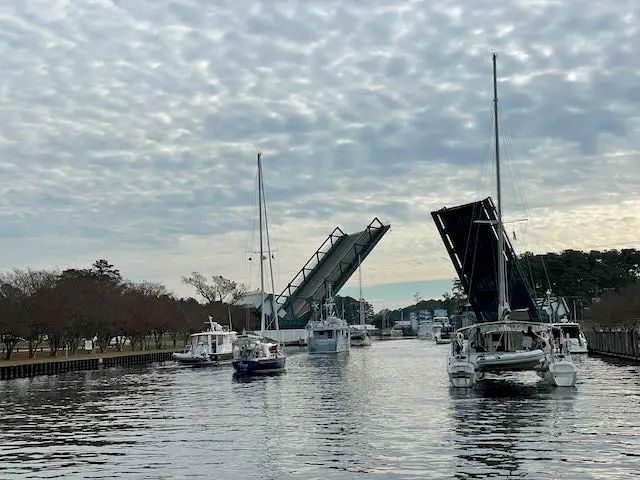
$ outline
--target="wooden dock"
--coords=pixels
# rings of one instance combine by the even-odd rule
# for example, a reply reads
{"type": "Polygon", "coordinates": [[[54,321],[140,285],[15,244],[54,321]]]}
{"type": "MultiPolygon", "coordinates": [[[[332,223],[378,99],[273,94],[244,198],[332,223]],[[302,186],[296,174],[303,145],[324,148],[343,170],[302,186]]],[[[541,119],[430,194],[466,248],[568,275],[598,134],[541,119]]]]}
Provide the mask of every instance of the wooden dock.
{"type": "Polygon", "coordinates": [[[589,353],[635,361],[640,362],[640,334],[636,331],[583,331],[587,340],[589,353]]]}
{"type": "Polygon", "coordinates": [[[174,350],[157,351],[96,355],[90,355],[78,358],[67,359],[59,358],[46,358],[39,360],[29,360],[13,362],[0,362],[0,380],[7,380],[19,378],[27,378],[44,375],[54,375],[66,372],[86,370],[94,370],[119,366],[127,366],[147,364],[170,360],[174,350]]]}

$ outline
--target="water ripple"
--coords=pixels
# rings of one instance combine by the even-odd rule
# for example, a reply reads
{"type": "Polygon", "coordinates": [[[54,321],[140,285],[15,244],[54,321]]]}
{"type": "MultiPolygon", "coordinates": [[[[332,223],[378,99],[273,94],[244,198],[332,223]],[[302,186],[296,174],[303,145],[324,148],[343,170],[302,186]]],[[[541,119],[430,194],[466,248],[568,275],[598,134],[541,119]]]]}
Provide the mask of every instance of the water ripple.
{"type": "Polygon", "coordinates": [[[232,368],[194,369],[162,366],[80,372],[1,383],[0,478],[97,478],[158,479],[173,478],[270,479],[467,479],[502,478],[625,479],[637,473],[640,462],[640,438],[636,419],[640,417],[640,367],[586,356],[580,360],[579,384],[573,389],[554,389],[540,384],[536,376],[487,383],[476,391],[450,389],[445,372],[446,347],[418,341],[377,342],[371,349],[353,350],[348,357],[312,357],[302,353],[290,355],[285,375],[257,379],[235,378],[232,368]]]}

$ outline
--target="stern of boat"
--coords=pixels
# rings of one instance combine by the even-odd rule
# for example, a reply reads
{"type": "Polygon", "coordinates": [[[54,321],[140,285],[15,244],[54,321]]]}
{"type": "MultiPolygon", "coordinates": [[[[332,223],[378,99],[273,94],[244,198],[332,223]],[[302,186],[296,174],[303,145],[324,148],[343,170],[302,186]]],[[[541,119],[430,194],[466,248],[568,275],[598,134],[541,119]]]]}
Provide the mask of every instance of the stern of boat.
{"type": "Polygon", "coordinates": [[[574,362],[570,360],[570,358],[563,356],[555,356],[546,364],[543,377],[553,385],[559,387],[574,387],[577,381],[577,367],[574,362]]]}
{"type": "Polygon", "coordinates": [[[476,369],[474,364],[465,355],[461,356],[458,355],[454,356],[450,356],[448,363],[447,370],[449,377],[451,386],[457,388],[469,388],[474,386],[476,378],[476,369]]]}

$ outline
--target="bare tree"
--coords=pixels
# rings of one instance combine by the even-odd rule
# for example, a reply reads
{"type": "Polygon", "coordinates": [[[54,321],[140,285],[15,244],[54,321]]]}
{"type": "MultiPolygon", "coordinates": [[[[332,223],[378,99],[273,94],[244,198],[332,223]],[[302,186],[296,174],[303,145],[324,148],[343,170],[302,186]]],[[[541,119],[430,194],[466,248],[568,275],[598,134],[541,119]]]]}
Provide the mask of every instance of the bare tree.
{"type": "Polygon", "coordinates": [[[209,284],[207,278],[199,272],[192,272],[191,276],[182,276],[182,282],[195,288],[197,293],[209,303],[218,302],[233,302],[246,292],[246,286],[233,281],[219,275],[212,277],[212,282],[209,284]]]}

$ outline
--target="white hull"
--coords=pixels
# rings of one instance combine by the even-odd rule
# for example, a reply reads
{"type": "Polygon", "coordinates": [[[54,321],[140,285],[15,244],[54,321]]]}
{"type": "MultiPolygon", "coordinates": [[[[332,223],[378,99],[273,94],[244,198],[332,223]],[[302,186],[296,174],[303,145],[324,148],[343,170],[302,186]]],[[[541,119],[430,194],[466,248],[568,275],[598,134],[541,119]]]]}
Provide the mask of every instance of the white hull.
{"type": "Polygon", "coordinates": [[[579,340],[574,338],[570,338],[568,345],[569,353],[574,354],[584,353],[588,353],[588,347],[586,339],[582,341],[582,345],[579,340]]]}
{"type": "Polygon", "coordinates": [[[552,385],[559,387],[571,387],[575,385],[577,381],[577,368],[575,364],[567,358],[561,357],[554,357],[539,375],[552,385]]]}
{"type": "Polygon", "coordinates": [[[350,340],[346,337],[340,337],[336,339],[327,339],[317,340],[310,337],[308,343],[308,347],[309,353],[315,354],[319,354],[340,353],[349,351],[350,347],[350,340]]]}
{"type": "Polygon", "coordinates": [[[451,386],[458,388],[470,388],[477,382],[477,375],[475,365],[467,359],[459,358],[451,358],[447,367],[447,371],[450,379],[451,386]]]}
{"type": "Polygon", "coordinates": [[[562,348],[566,348],[566,339],[554,336],[552,332],[557,332],[557,328],[545,327],[540,324],[533,324],[539,331],[537,336],[538,340],[534,347],[502,351],[496,348],[490,348],[490,351],[476,350],[475,346],[484,335],[490,340],[497,336],[504,337],[506,344],[517,339],[522,323],[514,322],[489,322],[459,329],[448,359],[447,371],[452,388],[471,388],[487,374],[496,374],[511,372],[533,371],[553,386],[560,387],[573,387],[577,381],[577,368],[571,359],[570,354],[564,354],[562,348]]]}

